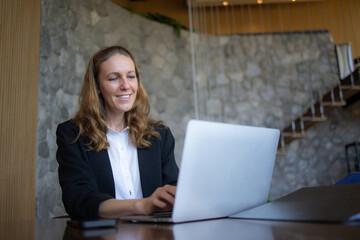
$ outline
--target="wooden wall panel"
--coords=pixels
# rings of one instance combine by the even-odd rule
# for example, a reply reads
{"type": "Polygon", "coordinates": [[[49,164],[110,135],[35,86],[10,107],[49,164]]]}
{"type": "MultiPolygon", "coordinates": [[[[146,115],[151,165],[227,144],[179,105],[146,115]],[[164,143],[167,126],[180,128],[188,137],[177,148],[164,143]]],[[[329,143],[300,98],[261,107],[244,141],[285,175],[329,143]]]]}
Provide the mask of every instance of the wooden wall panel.
{"type": "Polygon", "coordinates": [[[360,56],[359,42],[360,44],[360,20],[359,16],[360,6],[360,1],[356,0],[330,0],[330,8],[332,19],[334,42],[339,43],[351,42],[352,46],[353,56],[360,56]]]}
{"type": "Polygon", "coordinates": [[[0,87],[1,91],[0,96],[0,220],[3,221],[22,220],[20,219],[33,220],[35,217],[35,199],[36,155],[37,108],[38,78],[39,47],[40,25],[40,0],[0,0],[0,87]]]}
{"type": "MultiPolygon", "coordinates": [[[[360,57],[360,19],[359,15],[360,7],[360,0],[322,0],[320,1],[294,3],[251,5],[236,6],[227,10],[223,7],[215,7],[207,8],[205,13],[197,13],[206,15],[207,23],[206,32],[210,33],[214,33],[214,28],[211,23],[211,17],[220,16],[219,27],[215,26],[215,34],[231,34],[271,32],[282,32],[318,30],[329,30],[333,35],[335,44],[348,42],[352,42],[353,57],[360,57]],[[235,13],[235,26],[233,26],[232,17],[228,17],[233,10],[235,13]],[[226,26],[230,23],[230,27],[226,26]]],[[[159,0],[132,2],[129,0],[111,0],[122,6],[130,6],[138,12],[145,13],[147,12],[158,13],[177,19],[182,19],[181,23],[188,26],[188,10],[184,0],[175,0],[169,1],[159,0]]],[[[197,30],[203,31],[203,28],[198,25],[197,30]]]]}

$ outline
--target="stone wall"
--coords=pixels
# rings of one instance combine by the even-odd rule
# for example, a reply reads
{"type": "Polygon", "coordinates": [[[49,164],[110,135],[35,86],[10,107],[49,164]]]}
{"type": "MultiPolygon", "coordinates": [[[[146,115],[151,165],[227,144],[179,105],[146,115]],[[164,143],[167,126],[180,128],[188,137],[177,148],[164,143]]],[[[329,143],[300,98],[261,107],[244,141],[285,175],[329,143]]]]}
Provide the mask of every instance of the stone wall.
{"type": "Polygon", "coordinates": [[[294,33],[230,36],[196,36],[194,41],[196,45],[196,67],[200,118],[218,121],[270,127],[282,129],[290,124],[291,120],[296,119],[310,106],[311,100],[318,101],[318,88],[325,93],[338,83],[336,59],[331,36],[326,32],[305,32],[303,33],[294,33]]]}
{"type": "MultiPolygon", "coordinates": [[[[107,0],[42,0],[38,111],[37,168],[36,196],[37,200],[37,218],[48,218],[65,214],[61,200],[61,191],[58,183],[57,172],[55,131],[58,124],[70,118],[77,109],[77,99],[87,62],[92,54],[101,47],[116,44],[125,46],[133,52],[140,68],[143,83],[148,92],[151,104],[151,115],[168,123],[176,139],[175,153],[178,164],[180,163],[185,127],[188,120],[195,117],[194,106],[194,97],[191,66],[190,33],[183,30],[179,39],[171,28],[132,14],[107,0]]],[[[199,72],[197,78],[200,118],[235,123],[279,128],[289,121],[288,113],[299,114],[309,100],[308,90],[309,84],[303,79],[311,76],[313,85],[322,83],[327,75],[336,74],[333,48],[330,37],[326,33],[310,36],[302,35],[239,36],[211,37],[213,42],[221,42],[222,48],[214,47],[209,53],[213,54],[209,65],[213,71],[210,76],[199,72]],[[215,71],[222,63],[227,72],[215,71]],[[297,104],[288,105],[289,101],[297,104]]],[[[303,186],[331,184],[345,175],[343,151],[343,145],[359,137],[358,125],[360,116],[341,109],[332,113],[328,122],[317,125],[309,131],[308,138],[292,142],[289,147],[287,156],[277,156],[271,192],[273,199],[303,186]]],[[[196,49],[201,49],[201,43],[197,41],[196,49]]]]}

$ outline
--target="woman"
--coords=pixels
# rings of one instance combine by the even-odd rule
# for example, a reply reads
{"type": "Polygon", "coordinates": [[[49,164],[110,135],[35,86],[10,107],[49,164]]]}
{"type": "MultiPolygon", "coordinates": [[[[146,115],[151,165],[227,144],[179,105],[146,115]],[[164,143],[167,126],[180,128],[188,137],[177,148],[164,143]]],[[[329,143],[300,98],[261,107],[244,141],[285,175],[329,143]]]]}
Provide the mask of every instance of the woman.
{"type": "Polygon", "coordinates": [[[119,46],[113,46],[98,50],[90,60],[85,74],[84,81],[79,98],[79,109],[74,118],[58,125],[56,134],[58,148],[56,157],[59,164],[59,181],[62,188],[62,198],[67,213],[73,218],[95,218],[99,217],[114,218],[124,215],[144,214],[148,215],[157,211],[168,211],[172,209],[176,188],[178,169],[174,157],[174,139],[171,132],[164,122],[151,119],[148,115],[150,109],[147,94],[141,82],[140,75],[133,56],[128,50],[119,46]]]}

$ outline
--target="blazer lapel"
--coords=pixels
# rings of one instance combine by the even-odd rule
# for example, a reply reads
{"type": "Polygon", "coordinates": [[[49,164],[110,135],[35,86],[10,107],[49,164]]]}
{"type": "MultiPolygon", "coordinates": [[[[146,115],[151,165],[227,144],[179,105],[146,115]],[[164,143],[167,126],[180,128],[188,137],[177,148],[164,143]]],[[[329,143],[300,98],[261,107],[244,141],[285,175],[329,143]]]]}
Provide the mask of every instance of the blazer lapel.
{"type": "Polygon", "coordinates": [[[160,156],[157,156],[152,148],[148,149],[138,149],[138,159],[140,175],[141,185],[142,190],[143,194],[143,197],[148,197],[155,191],[157,187],[161,186],[161,166],[160,166],[151,158],[157,158],[160,156]]]}
{"type": "Polygon", "coordinates": [[[91,163],[93,166],[94,172],[97,179],[99,189],[100,189],[104,192],[109,194],[115,197],[115,191],[114,180],[110,161],[109,157],[108,152],[105,148],[99,152],[93,151],[89,151],[89,155],[91,163]]]}

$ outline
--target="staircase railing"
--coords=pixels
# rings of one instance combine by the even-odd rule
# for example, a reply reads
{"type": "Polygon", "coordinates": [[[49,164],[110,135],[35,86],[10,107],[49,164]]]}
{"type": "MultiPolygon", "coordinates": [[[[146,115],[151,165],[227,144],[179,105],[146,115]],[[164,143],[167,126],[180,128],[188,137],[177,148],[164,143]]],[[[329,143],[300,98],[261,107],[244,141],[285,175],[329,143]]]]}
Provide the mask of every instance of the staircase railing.
{"type": "MultiPolygon", "coordinates": [[[[299,138],[306,137],[306,130],[312,126],[316,123],[326,121],[327,119],[326,115],[336,108],[345,106],[348,103],[345,101],[352,97],[356,94],[360,92],[360,66],[356,66],[357,60],[355,60],[356,69],[349,74],[343,79],[341,79],[340,83],[324,95],[320,101],[316,102],[313,106],[308,108],[303,115],[299,117],[294,121],[288,127],[284,128],[281,134],[278,151],[278,154],[286,154],[285,146],[294,140],[299,138]],[[300,129],[295,131],[294,129],[300,129]]],[[[338,60],[339,63],[339,57],[338,60]]]]}

